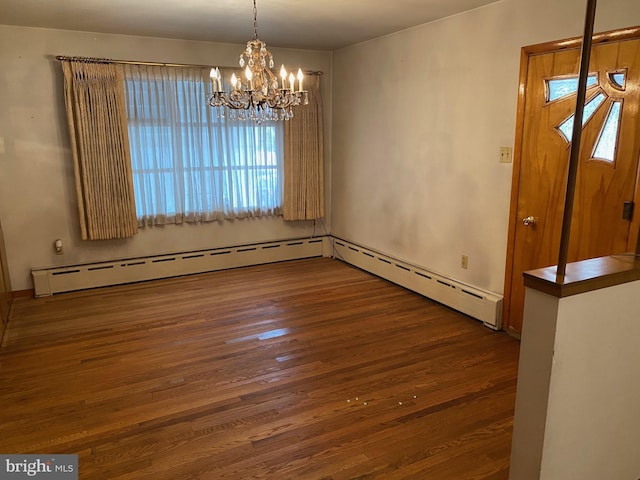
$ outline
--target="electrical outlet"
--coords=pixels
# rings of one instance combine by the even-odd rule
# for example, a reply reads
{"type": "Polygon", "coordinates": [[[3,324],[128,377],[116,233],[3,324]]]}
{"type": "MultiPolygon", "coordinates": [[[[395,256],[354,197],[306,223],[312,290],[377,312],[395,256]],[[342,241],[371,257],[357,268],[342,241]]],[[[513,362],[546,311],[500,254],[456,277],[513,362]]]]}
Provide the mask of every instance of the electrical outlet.
{"type": "Polygon", "coordinates": [[[461,260],[460,264],[461,268],[466,269],[468,268],[468,256],[463,254],[462,256],[461,254],[461,260]]]}

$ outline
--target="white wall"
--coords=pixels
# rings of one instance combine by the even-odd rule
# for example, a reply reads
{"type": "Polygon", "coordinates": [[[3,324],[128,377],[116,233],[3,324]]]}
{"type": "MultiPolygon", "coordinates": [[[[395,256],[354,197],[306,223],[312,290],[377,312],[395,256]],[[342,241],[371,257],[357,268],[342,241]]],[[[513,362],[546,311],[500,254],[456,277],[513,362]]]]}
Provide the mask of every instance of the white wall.
{"type": "MultiPolygon", "coordinates": [[[[499,146],[513,146],[514,141],[520,50],[522,46],[582,35],[587,0],[504,0],[481,8],[334,52],[333,74],[332,209],[332,234],[481,288],[502,293],[503,289],[512,165],[499,163],[499,146]],[[460,254],[469,255],[468,270],[460,269],[460,254]]],[[[640,24],[640,3],[636,0],[600,0],[597,13],[596,32],[640,24]]]]}
{"type": "Polygon", "coordinates": [[[640,336],[639,314],[640,310],[640,282],[634,282],[566,298],[560,300],[554,351],[554,364],[551,377],[541,472],[541,479],[556,480],[573,478],[585,480],[640,478],[639,434],[640,430],[640,385],[638,370],[640,351],[637,340],[640,336]]]}
{"type": "Polygon", "coordinates": [[[567,480],[635,479],[640,477],[640,457],[638,453],[638,433],[640,429],[640,384],[638,378],[640,323],[637,316],[640,309],[640,280],[560,299],[528,288],[525,303],[525,318],[520,355],[510,472],[510,478],[520,480],[567,480]]]}
{"type": "MultiPolygon", "coordinates": [[[[56,55],[87,56],[146,61],[231,66],[235,65],[244,46],[235,45],[6,26],[0,25],[0,140],[0,217],[3,225],[13,291],[32,288],[30,267],[71,264],[243,244],[308,236],[314,228],[310,222],[284,222],[280,217],[195,225],[170,226],[144,229],[133,239],[114,241],[80,241],[71,155],[64,108],[61,69],[59,63],[52,58],[56,55]],[[60,256],[54,254],[53,241],[60,237],[65,245],[65,254],[60,256]]],[[[330,133],[331,73],[331,53],[325,52],[281,49],[271,49],[276,61],[288,65],[323,71],[323,97],[325,108],[325,131],[330,133]]],[[[325,142],[327,177],[329,170],[330,134],[325,142]]]]}

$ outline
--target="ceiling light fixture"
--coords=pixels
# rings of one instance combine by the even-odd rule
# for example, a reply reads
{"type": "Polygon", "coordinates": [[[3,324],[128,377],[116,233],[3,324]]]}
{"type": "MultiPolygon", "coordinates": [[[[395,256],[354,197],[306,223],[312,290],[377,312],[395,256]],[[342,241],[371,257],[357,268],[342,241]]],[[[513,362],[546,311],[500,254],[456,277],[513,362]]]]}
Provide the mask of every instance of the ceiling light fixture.
{"type": "Polygon", "coordinates": [[[208,105],[218,108],[218,116],[222,117],[227,116],[232,119],[251,120],[258,122],[270,120],[289,120],[293,115],[293,107],[308,104],[308,92],[303,89],[303,73],[299,68],[296,76],[292,73],[288,74],[283,64],[280,69],[281,85],[272,70],[274,66],[272,54],[268,51],[264,42],[258,39],[257,26],[257,15],[256,0],[253,0],[254,33],[253,39],[247,42],[247,47],[240,56],[239,63],[240,67],[244,69],[244,78],[238,78],[234,73],[231,77],[231,92],[227,93],[222,90],[220,69],[216,67],[211,69],[210,75],[213,91],[208,100],[208,105]]]}

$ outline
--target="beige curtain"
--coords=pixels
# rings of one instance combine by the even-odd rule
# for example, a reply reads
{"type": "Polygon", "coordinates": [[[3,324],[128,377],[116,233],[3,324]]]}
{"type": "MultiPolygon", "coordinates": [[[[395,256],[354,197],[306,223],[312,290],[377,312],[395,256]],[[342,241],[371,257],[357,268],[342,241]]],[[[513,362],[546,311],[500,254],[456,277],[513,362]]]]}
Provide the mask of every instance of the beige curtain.
{"type": "Polygon", "coordinates": [[[138,232],[135,206],[127,126],[123,73],[121,65],[63,60],[62,64],[65,88],[65,99],[73,157],[82,239],[99,240],[131,237],[138,232]]]}
{"type": "Polygon", "coordinates": [[[320,75],[310,75],[305,78],[305,82],[309,91],[309,105],[296,107],[293,118],[285,123],[284,188],[284,204],[283,211],[285,220],[308,220],[322,218],[324,214],[323,144],[323,127],[322,102],[320,92],[320,75]]]}

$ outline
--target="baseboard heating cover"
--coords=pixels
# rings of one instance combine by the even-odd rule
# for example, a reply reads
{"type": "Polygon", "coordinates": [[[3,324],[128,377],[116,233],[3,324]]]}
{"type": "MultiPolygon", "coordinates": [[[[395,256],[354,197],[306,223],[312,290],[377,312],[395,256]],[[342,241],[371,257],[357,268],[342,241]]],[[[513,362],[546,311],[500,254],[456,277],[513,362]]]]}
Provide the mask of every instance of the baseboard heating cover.
{"type": "Polygon", "coordinates": [[[350,264],[443,304],[468,315],[481,321],[488,327],[498,331],[501,327],[503,297],[499,295],[470,286],[396,259],[392,257],[334,237],[333,242],[333,256],[350,264]]]}
{"type": "Polygon", "coordinates": [[[330,242],[327,236],[229,247],[172,254],[60,267],[31,269],[36,297],[46,296],[59,293],[185,275],[201,273],[232,268],[306,258],[329,256],[330,242]]]}

